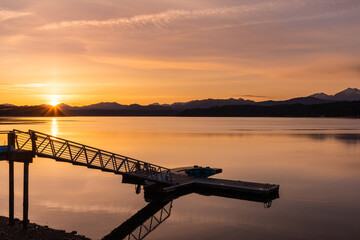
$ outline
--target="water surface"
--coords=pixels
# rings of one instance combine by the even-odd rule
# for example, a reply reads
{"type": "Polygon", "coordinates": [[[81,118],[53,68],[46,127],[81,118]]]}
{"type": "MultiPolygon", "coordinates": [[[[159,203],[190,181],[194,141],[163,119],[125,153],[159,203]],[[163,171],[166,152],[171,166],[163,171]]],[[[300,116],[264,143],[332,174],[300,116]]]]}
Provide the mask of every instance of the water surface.
{"type": "MultiPolygon", "coordinates": [[[[220,167],[224,172],[216,177],[248,181],[265,182],[280,184],[280,198],[275,200],[270,208],[265,209],[261,203],[210,196],[191,194],[174,200],[170,217],[145,239],[306,239],[357,239],[359,235],[360,201],[360,120],[356,119],[290,118],[187,118],[165,117],[67,117],[65,118],[26,118],[0,119],[0,130],[15,129],[23,130],[32,129],[72,140],[171,168],[193,165],[220,167]]],[[[39,224],[69,231],[75,230],[94,239],[99,239],[111,231],[146,205],[142,194],[136,195],[133,185],[121,184],[121,176],[42,158],[36,158],[30,168],[30,220],[39,224]]],[[[0,161],[0,215],[8,215],[8,164],[0,161]]],[[[22,218],[22,165],[17,163],[15,167],[15,213],[17,217],[22,218]]],[[[2,135],[1,144],[6,139],[2,135]]]]}

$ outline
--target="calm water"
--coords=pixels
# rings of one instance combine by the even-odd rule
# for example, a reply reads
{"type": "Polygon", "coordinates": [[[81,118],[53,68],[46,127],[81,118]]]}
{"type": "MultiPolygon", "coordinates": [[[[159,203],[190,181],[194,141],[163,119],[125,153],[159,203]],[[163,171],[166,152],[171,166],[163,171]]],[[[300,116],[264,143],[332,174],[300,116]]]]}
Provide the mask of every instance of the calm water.
{"type": "MultiPolygon", "coordinates": [[[[2,119],[0,130],[15,129],[23,130],[32,129],[41,131],[171,168],[193,165],[195,164],[222,168],[224,172],[216,177],[249,181],[266,182],[280,184],[280,198],[273,201],[272,206],[266,210],[262,203],[193,194],[174,200],[170,217],[145,239],[359,239],[360,229],[360,119],[302,119],[280,118],[183,118],[161,117],[156,118],[130,117],[75,117],[73,118],[50,118],[2,119]]],[[[30,221],[69,231],[75,230],[91,238],[98,239],[107,234],[146,205],[142,194],[136,195],[133,185],[121,184],[121,176],[47,159],[36,158],[30,166],[30,221]]],[[[0,161],[0,215],[8,215],[8,164],[0,161]]],[[[16,183],[15,196],[16,217],[22,218],[22,164],[15,164],[16,183]]]]}

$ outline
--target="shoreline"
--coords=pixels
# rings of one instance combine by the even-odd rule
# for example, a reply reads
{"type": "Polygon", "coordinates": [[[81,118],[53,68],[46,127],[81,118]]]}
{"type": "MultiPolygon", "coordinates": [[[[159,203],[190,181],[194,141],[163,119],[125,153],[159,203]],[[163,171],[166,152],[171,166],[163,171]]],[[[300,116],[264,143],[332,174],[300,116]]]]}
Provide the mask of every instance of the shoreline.
{"type": "Polygon", "coordinates": [[[8,225],[9,221],[8,217],[0,216],[0,240],[16,240],[31,239],[54,240],[91,240],[91,239],[79,234],[75,231],[71,232],[67,232],[64,230],[52,229],[47,226],[43,226],[33,223],[29,223],[28,230],[23,230],[22,221],[16,218],[13,226],[8,225]]]}

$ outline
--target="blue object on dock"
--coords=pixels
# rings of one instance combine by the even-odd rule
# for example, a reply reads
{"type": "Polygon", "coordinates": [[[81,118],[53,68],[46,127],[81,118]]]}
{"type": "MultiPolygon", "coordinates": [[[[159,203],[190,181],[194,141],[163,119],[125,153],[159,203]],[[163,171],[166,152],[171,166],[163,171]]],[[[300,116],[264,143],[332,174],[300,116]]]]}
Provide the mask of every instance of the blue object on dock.
{"type": "MultiPolygon", "coordinates": [[[[8,151],[8,146],[6,145],[2,145],[4,146],[0,146],[0,153],[3,153],[8,151]]],[[[14,151],[15,150],[13,146],[11,146],[10,149],[10,151],[14,151]]]]}
{"type": "Polygon", "coordinates": [[[203,168],[205,167],[194,166],[194,168],[192,168],[185,170],[185,173],[189,176],[197,177],[202,178],[206,178],[210,176],[214,175],[221,172],[221,169],[214,169],[209,167],[203,168]]]}

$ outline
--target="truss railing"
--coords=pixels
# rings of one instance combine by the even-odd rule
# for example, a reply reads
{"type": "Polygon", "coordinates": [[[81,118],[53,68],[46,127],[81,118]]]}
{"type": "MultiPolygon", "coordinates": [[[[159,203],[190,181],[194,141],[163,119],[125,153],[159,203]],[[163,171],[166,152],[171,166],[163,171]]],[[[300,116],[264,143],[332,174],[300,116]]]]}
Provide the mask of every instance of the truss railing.
{"type": "Polygon", "coordinates": [[[103,150],[78,143],[43,133],[36,131],[30,130],[26,132],[14,129],[15,135],[15,148],[22,150],[31,150],[36,156],[43,157],[52,158],[58,161],[68,162],[77,165],[82,165],[91,168],[99,169],[103,171],[113,172],[117,174],[123,174],[151,181],[169,184],[172,184],[172,178],[170,169],[128,157],[103,150]]]}

